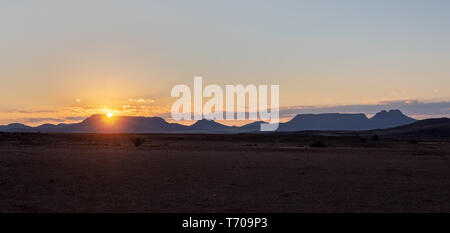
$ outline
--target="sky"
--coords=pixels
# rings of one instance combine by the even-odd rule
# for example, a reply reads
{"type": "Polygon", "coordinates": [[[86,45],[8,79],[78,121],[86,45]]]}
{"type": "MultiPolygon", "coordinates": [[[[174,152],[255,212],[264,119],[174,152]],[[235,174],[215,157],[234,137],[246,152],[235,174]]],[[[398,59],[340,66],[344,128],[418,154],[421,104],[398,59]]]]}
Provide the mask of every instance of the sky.
{"type": "Polygon", "coordinates": [[[286,116],[305,112],[363,112],[370,114],[387,107],[398,108],[420,118],[450,115],[450,0],[387,0],[243,1],[180,1],[116,1],[112,0],[46,1],[6,0],[0,2],[0,124],[18,122],[33,125],[44,123],[76,122],[92,114],[111,111],[118,115],[166,116],[174,99],[170,97],[171,88],[177,84],[193,85],[193,76],[202,76],[205,84],[225,85],[230,84],[280,84],[280,105],[286,116]]]}

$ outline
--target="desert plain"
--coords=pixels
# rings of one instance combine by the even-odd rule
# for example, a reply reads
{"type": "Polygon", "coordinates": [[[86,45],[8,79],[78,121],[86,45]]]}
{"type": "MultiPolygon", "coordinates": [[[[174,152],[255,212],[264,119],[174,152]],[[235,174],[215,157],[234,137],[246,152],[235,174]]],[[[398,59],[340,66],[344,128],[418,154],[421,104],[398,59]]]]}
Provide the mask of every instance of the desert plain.
{"type": "Polygon", "coordinates": [[[29,133],[0,133],[0,212],[151,212],[164,213],[193,212],[262,213],[307,212],[450,212],[450,138],[409,138],[382,136],[376,139],[370,136],[350,135],[264,134],[211,135],[193,134],[57,134],[29,133]],[[318,147],[310,146],[317,142],[321,142],[318,147]]]}

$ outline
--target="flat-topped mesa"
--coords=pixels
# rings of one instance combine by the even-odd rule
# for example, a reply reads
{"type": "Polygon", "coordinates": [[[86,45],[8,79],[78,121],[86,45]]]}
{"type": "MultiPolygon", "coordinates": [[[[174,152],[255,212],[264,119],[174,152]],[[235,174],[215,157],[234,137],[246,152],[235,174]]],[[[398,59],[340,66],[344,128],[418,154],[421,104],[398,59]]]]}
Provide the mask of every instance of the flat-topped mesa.
{"type": "Polygon", "coordinates": [[[351,114],[353,113],[322,113],[320,114],[300,114],[295,116],[290,122],[294,121],[305,120],[336,120],[340,119],[347,120],[366,120],[368,119],[366,115],[361,113],[351,114]]]}
{"type": "Polygon", "coordinates": [[[108,117],[103,114],[95,114],[88,118],[77,124],[73,124],[69,126],[65,127],[65,130],[73,132],[91,132],[114,133],[128,133],[163,132],[172,130],[171,124],[166,121],[160,117],[144,117],[124,116],[120,116],[108,117]]]}
{"type": "Polygon", "coordinates": [[[331,113],[324,113],[322,114],[300,114],[296,116],[288,122],[280,125],[280,131],[293,131],[316,130],[358,130],[365,129],[368,119],[365,114],[331,113]]]}
{"type": "Polygon", "coordinates": [[[334,113],[312,114],[300,114],[296,116],[290,121],[280,125],[279,131],[296,131],[315,130],[322,131],[345,130],[358,130],[381,129],[399,126],[409,124],[414,122],[417,120],[406,116],[399,110],[394,110],[386,111],[384,110],[379,112],[369,119],[365,114],[359,113],[354,114],[350,113],[334,113]]]}

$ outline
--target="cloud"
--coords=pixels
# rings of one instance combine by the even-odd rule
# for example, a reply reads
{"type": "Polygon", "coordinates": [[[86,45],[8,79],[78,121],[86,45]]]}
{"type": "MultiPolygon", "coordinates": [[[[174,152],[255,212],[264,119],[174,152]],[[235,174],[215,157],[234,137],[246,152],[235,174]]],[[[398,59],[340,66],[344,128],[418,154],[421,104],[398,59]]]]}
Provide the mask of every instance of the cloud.
{"type": "Polygon", "coordinates": [[[65,117],[64,119],[68,121],[81,121],[87,118],[85,117],[65,117]]]}
{"type": "Polygon", "coordinates": [[[52,122],[57,122],[59,123],[67,121],[65,119],[55,118],[41,117],[37,117],[35,118],[24,118],[23,121],[28,123],[32,123],[47,122],[45,123],[52,122]]]}
{"type": "Polygon", "coordinates": [[[30,124],[37,125],[47,123],[55,123],[74,122],[80,122],[86,118],[87,117],[63,117],[59,118],[49,117],[30,117],[28,118],[23,118],[15,119],[15,122],[28,123],[32,123],[30,124]]]}
{"type": "Polygon", "coordinates": [[[127,100],[131,102],[142,103],[154,103],[155,101],[155,100],[147,98],[146,99],[142,98],[135,99],[131,98],[127,100]]]}
{"type": "Polygon", "coordinates": [[[42,110],[36,109],[38,110],[19,110],[16,112],[20,113],[29,114],[44,113],[55,113],[58,111],[52,110],[42,110]]]}

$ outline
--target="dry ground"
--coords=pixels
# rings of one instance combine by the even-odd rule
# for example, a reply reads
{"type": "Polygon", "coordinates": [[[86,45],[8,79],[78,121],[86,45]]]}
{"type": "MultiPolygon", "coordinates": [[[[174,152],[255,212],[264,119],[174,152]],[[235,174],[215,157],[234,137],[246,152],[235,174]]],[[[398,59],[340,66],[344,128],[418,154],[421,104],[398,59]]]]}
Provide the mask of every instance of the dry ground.
{"type": "Polygon", "coordinates": [[[130,140],[133,135],[60,134],[26,134],[0,133],[0,212],[450,212],[450,141],[446,139],[426,139],[382,138],[378,142],[370,139],[363,143],[360,137],[353,136],[330,137],[291,135],[139,135],[145,139],[142,145],[136,148],[130,140]],[[309,148],[310,143],[322,140],[328,148],[309,148]]]}

